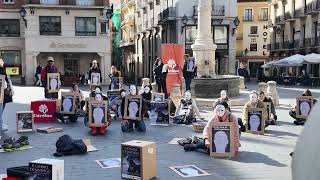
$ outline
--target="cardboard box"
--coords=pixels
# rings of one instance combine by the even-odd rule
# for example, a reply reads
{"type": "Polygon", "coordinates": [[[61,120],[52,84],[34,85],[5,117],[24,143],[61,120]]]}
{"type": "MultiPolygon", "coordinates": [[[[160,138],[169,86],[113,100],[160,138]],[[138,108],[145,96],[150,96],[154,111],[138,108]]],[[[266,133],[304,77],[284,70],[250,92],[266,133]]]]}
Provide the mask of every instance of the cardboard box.
{"type": "Polygon", "coordinates": [[[41,159],[36,160],[29,163],[29,171],[33,173],[34,175],[34,178],[36,178],[35,176],[39,176],[40,179],[57,180],[64,180],[64,160],[50,159],[45,158],[41,158],[41,159]]]}
{"type": "Polygon", "coordinates": [[[153,178],[156,177],[157,172],[155,171],[157,170],[156,163],[156,144],[153,142],[135,140],[127,142],[121,144],[121,177],[127,179],[144,180],[148,180],[153,178]]]}

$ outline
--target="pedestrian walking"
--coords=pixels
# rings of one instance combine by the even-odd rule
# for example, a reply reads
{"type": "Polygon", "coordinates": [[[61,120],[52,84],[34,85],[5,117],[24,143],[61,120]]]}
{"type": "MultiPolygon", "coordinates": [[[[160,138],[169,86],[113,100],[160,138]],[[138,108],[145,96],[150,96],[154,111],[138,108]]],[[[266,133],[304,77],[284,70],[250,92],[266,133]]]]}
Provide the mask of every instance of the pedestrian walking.
{"type": "Polygon", "coordinates": [[[158,58],[157,58],[153,66],[153,71],[155,80],[158,87],[158,92],[161,92],[165,94],[167,98],[166,80],[166,78],[167,72],[166,67],[163,63],[162,59],[160,57],[158,58]]]}
{"type": "Polygon", "coordinates": [[[36,80],[34,84],[35,85],[43,86],[42,85],[41,78],[41,74],[42,66],[39,64],[36,69],[36,71],[35,76],[36,80]]]}
{"type": "Polygon", "coordinates": [[[45,98],[52,99],[58,99],[58,92],[49,93],[47,87],[47,83],[48,73],[58,73],[57,67],[55,66],[54,65],[54,61],[53,57],[48,57],[47,65],[43,68],[42,67],[41,74],[41,78],[42,84],[44,88],[45,98]]]}

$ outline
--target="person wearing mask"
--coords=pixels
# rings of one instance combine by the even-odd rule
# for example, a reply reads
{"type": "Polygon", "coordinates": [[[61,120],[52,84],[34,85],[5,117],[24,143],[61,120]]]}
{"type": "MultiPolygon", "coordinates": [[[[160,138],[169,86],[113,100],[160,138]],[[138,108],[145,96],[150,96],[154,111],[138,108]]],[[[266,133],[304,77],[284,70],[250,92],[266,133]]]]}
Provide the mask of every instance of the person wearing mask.
{"type": "Polygon", "coordinates": [[[42,66],[40,65],[38,65],[36,69],[35,78],[36,78],[36,82],[33,84],[36,85],[42,86],[41,78],[41,74],[42,66]]]}
{"type": "Polygon", "coordinates": [[[109,90],[113,89],[111,87],[111,78],[116,77],[120,77],[120,75],[116,67],[117,66],[111,66],[111,70],[109,75],[108,75],[110,79],[109,90]]]}
{"type": "Polygon", "coordinates": [[[197,76],[197,65],[196,67],[194,63],[194,67],[195,66],[193,71],[188,71],[188,62],[189,56],[187,53],[184,57],[185,63],[184,61],[183,72],[183,76],[185,80],[186,91],[191,90],[191,87],[192,79],[197,76]]]}
{"type": "Polygon", "coordinates": [[[102,76],[100,68],[99,68],[97,60],[93,60],[92,63],[91,69],[90,67],[88,74],[90,76],[88,77],[91,81],[91,74],[94,73],[99,73],[100,75],[100,84],[102,81],[102,76]]]}
{"type": "Polygon", "coordinates": [[[121,104],[124,99],[126,95],[126,90],[122,89],[120,91],[120,95],[117,97],[112,99],[109,103],[109,109],[110,109],[116,113],[115,118],[117,118],[122,119],[121,108],[121,104]]]}
{"type": "MultiPolygon", "coordinates": [[[[146,127],[145,123],[143,119],[139,120],[132,120],[124,119],[125,100],[125,98],[124,97],[121,104],[121,114],[123,118],[121,128],[122,132],[131,132],[133,131],[133,127],[135,127],[136,130],[140,132],[144,132],[146,131],[146,127]]],[[[137,89],[135,85],[130,85],[129,89],[129,93],[130,93],[127,97],[139,95],[137,93],[137,89]]],[[[142,108],[144,103],[142,100],[142,108]]],[[[143,113],[143,110],[142,111],[143,113]]]]}
{"type": "Polygon", "coordinates": [[[220,93],[220,97],[217,99],[213,105],[213,109],[215,109],[215,108],[220,102],[224,101],[228,102],[229,100],[229,96],[228,98],[227,91],[226,90],[222,90],[220,93]]]}
{"type": "Polygon", "coordinates": [[[165,93],[166,97],[167,97],[166,79],[166,73],[167,75],[166,67],[163,63],[162,59],[160,57],[158,58],[157,58],[153,66],[153,71],[154,77],[156,81],[156,83],[158,87],[158,92],[160,92],[165,93]]]}
{"type": "Polygon", "coordinates": [[[47,83],[48,73],[58,73],[57,67],[54,66],[54,61],[53,57],[48,57],[47,64],[44,68],[42,68],[41,74],[41,78],[42,84],[44,88],[45,98],[52,99],[58,99],[58,92],[49,93],[47,87],[47,83]]]}
{"type": "Polygon", "coordinates": [[[8,75],[7,74],[4,67],[4,60],[0,55],[0,75],[4,76],[5,80],[3,83],[4,87],[4,96],[3,103],[0,103],[0,140],[3,135],[3,132],[8,130],[8,126],[4,121],[2,116],[5,109],[7,103],[9,103],[13,101],[12,97],[14,93],[14,92],[11,80],[10,81],[10,76],[8,75]]]}
{"type": "Polygon", "coordinates": [[[270,117],[267,119],[271,119],[270,120],[271,125],[275,125],[277,120],[277,117],[273,101],[272,100],[270,97],[266,97],[263,91],[259,91],[258,94],[258,99],[263,102],[270,102],[270,107],[271,105],[270,110],[271,108],[270,117]]]}
{"type": "Polygon", "coordinates": [[[204,150],[209,153],[210,145],[209,135],[210,129],[210,124],[213,122],[217,123],[220,122],[231,122],[233,127],[233,132],[234,136],[232,138],[233,143],[235,147],[236,154],[238,154],[239,149],[240,145],[240,137],[238,127],[238,121],[235,115],[234,115],[228,110],[229,108],[228,103],[225,101],[221,101],[215,107],[213,116],[207,123],[203,131],[203,139],[198,139],[194,142],[190,144],[185,144],[184,146],[184,150],[187,151],[192,151],[200,149],[204,150]]]}
{"type": "Polygon", "coordinates": [[[146,85],[145,87],[144,85],[143,92],[141,95],[144,101],[144,108],[143,108],[144,110],[143,115],[148,118],[149,116],[149,114],[147,113],[150,109],[151,104],[150,104],[152,97],[152,86],[150,85],[146,85]]]}

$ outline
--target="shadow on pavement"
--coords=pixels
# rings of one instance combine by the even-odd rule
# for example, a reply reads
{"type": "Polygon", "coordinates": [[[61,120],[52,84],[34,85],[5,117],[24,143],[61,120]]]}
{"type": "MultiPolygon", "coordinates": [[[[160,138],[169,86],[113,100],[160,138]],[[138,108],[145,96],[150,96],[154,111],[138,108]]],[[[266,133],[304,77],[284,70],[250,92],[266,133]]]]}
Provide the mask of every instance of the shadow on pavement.
{"type": "Polygon", "coordinates": [[[234,161],[245,163],[263,163],[267,165],[279,167],[285,167],[288,165],[279,162],[263,154],[257,152],[241,151],[239,154],[237,159],[231,159],[234,161]]]}

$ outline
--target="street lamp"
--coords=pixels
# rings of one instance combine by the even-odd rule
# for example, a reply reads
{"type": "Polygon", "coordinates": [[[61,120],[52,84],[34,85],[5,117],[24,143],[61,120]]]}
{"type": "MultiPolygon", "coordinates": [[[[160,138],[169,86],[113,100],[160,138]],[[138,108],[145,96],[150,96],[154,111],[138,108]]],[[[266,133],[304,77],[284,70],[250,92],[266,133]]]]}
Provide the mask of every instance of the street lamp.
{"type": "Polygon", "coordinates": [[[240,21],[238,17],[239,16],[235,17],[235,19],[233,21],[234,26],[236,26],[231,30],[233,30],[232,34],[234,35],[235,34],[235,30],[236,30],[240,23],[240,21]]]}
{"type": "MultiPolygon", "coordinates": [[[[182,18],[182,27],[185,27],[188,21],[188,18],[185,14],[182,18]]],[[[183,32],[184,28],[181,28],[181,35],[183,32]]]]}
{"type": "Polygon", "coordinates": [[[27,20],[25,18],[27,14],[27,12],[24,7],[21,7],[20,11],[19,9],[19,13],[23,20],[25,24],[26,29],[27,27],[27,20]]]}

